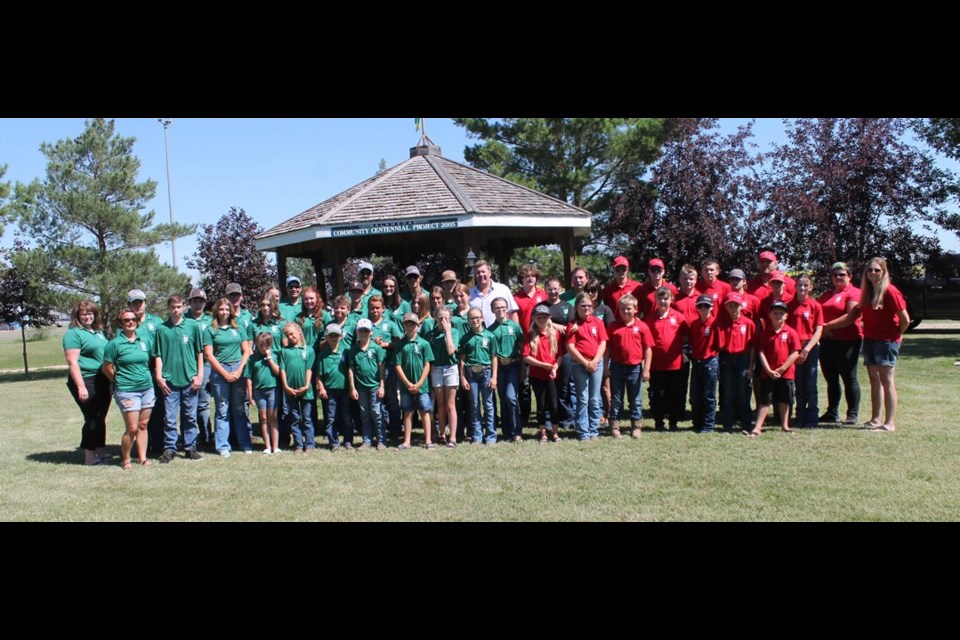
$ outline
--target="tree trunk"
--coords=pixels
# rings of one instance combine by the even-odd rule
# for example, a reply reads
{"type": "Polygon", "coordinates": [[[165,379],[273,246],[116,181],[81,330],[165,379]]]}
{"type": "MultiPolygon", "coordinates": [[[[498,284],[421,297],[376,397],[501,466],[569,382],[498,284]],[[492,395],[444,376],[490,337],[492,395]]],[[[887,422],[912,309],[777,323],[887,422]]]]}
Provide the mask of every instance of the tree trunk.
{"type": "Polygon", "coordinates": [[[26,343],[25,334],[25,325],[22,321],[20,325],[21,331],[23,354],[24,368],[25,374],[25,378],[29,379],[29,374],[26,343]]]}

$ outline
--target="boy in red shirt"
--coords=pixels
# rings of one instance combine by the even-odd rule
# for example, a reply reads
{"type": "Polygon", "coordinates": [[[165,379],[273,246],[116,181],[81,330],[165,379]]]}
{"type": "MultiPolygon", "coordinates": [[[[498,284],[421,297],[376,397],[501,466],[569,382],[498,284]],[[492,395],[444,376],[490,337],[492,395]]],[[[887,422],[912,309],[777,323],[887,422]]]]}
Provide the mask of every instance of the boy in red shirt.
{"type": "Polygon", "coordinates": [[[684,403],[681,367],[685,358],[682,351],[688,340],[689,326],[680,313],[671,307],[673,295],[669,288],[661,287],[657,292],[657,310],[645,321],[653,338],[651,374],[651,407],[654,417],[656,431],[664,431],[664,417],[668,417],[671,431],[677,431],[684,403]]]}
{"type": "Polygon", "coordinates": [[[656,292],[662,285],[670,288],[676,298],[679,290],[672,284],[666,281],[664,276],[665,272],[665,266],[663,261],[658,258],[652,258],[648,264],[648,271],[649,279],[643,284],[634,289],[633,294],[637,299],[639,307],[639,318],[643,318],[652,314],[656,307],[656,292]]]}
{"type": "Polygon", "coordinates": [[[715,317],[712,311],[714,305],[710,295],[704,294],[699,296],[696,302],[698,317],[690,326],[691,390],[691,399],[693,422],[693,429],[701,433],[710,433],[714,431],[716,408],[716,395],[718,376],[718,356],[719,350],[718,335],[715,325],[715,317]]]}
{"type": "Polygon", "coordinates": [[[630,294],[640,283],[629,279],[629,260],[624,256],[617,256],[613,261],[614,279],[603,289],[602,298],[604,303],[612,309],[617,315],[619,312],[619,299],[625,295],[630,294]]]}
{"type": "Polygon", "coordinates": [[[757,349],[761,366],[761,391],[755,426],[751,432],[744,431],[745,435],[753,437],[761,435],[764,422],[774,401],[777,401],[783,431],[791,431],[789,424],[790,408],[794,399],[794,364],[799,356],[801,342],[798,333],[786,324],[787,304],[781,300],[772,301],[769,317],[769,325],[757,337],[757,349]]]}
{"type": "Polygon", "coordinates": [[[725,313],[720,315],[717,322],[717,331],[719,338],[719,366],[721,382],[721,415],[724,432],[730,433],[734,432],[734,419],[739,420],[743,430],[749,430],[751,426],[750,398],[752,394],[751,379],[755,364],[755,353],[756,323],[743,314],[743,300],[739,293],[731,292],[724,300],[725,313]]]}
{"type": "Polygon", "coordinates": [[[713,259],[707,259],[702,262],[701,269],[701,277],[696,286],[697,291],[701,294],[709,295],[714,303],[710,313],[716,318],[721,304],[727,293],[731,292],[731,287],[725,282],[719,280],[720,267],[718,262],[713,259]]]}
{"type": "Polygon", "coordinates": [[[820,349],[819,344],[824,325],[822,308],[819,302],[812,297],[813,287],[811,279],[806,273],[796,278],[796,297],[788,303],[787,325],[796,330],[803,346],[798,357],[796,369],[796,422],[800,428],[815,428],[818,424],[818,391],[817,387],[820,349]]]}
{"type": "Polygon", "coordinates": [[[610,371],[612,393],[611,410],[610,415],[612,435],[616,440],[622,438],[619,426],[625,399],[630,406],[631,434],[632,438],[639,438],[642,432],[642,401],[640,397],[642,384],[650,381],[651,371],[653,338],[647,325],[637,318],[637,299],[629,294],[619,299],[620,315],[624,320],[615,320],[608,329],[608,344],[606,369],[610,371]]]}

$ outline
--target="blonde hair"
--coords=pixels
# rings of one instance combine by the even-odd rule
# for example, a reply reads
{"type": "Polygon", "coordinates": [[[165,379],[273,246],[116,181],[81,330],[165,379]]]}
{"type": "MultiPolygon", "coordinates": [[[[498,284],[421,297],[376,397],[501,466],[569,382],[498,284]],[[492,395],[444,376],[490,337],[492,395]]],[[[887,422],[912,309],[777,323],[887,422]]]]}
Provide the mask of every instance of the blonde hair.
{"type": "Polygon", "coordinates": [[[301,326],[295,322],[288,322],[283,325],[282,331],[286,336],[286,331],[288,327],[293,327],[298,335],[298,342],[296,346],[305,345],[305,337],[301,326]]]}
{"type": "Polygon", "coordinates": [[[228,322],[229,327],[235,329],[239,329],[236,319],[236,315],[233,310],[233,306],[226,297],[217,300],[214,304],[211,309],[213,313],[213,320],[210,324],[209,328],[213,332],[220,330],[219,317],[219,308],[226,303],[229,311],[228,322]]]}
{"type": "Polygon", "coordinates": [[[868,261],[863,273],[861,285],[861,301],[871,305],[874,310],[879,310],[883,308],[883,300],[888,287],[890,283],[889,273],[886,260],[881,257],[875,257],[868,261]],[[867,276],[867,269],[875,262],[882,270],[882,274],[879,282],[875,287],[867,276]]]}
{"type": "MultiPolygon", "coordinates": [[[[548,315],[545,327],[545,332],[549,340],[550,346],[550,356],[556,356],[558,351],[558,332],[552,321],[548,315]]],[[[537,354],[539,349],[540,334],[536,327],[535,321],[528,334],[528,341],[530,345],[532,353],[537,354]]]]}

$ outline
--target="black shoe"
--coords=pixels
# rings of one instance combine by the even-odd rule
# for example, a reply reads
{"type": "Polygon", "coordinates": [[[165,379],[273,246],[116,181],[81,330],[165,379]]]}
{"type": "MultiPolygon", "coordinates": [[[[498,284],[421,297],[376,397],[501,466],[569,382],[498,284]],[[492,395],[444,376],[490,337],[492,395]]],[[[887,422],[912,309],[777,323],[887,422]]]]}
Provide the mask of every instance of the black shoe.
{"type": "Polygon", "coordinates": [[[849,416],[841,423],[844,425],[848,426],[852,426],[857,424],[858,417],[856,416],[849,416]]]}
{"type": "MultiPolygon", "coordinates": [[[[825,413],[818,418],[818,423],[835,423],[839,421],[838,417],[836,415],[832,415],[828,413],[825,413]]],[[[854,424],[856,421],[854,419],[854,424]]]]}
{"type": "Polygon", "coordinates": [[[176,454],[176,449],[167,449],[163,451],[163,452],[160,458],[160,464],[166,464],[172,461],[176,454]]]}
{"type": "Polygon", "coordinates": [[[203,460],[202,456],[198,453],[195,447],[192,447],[185,450],[185,457],[189,460],[203,460]]]}

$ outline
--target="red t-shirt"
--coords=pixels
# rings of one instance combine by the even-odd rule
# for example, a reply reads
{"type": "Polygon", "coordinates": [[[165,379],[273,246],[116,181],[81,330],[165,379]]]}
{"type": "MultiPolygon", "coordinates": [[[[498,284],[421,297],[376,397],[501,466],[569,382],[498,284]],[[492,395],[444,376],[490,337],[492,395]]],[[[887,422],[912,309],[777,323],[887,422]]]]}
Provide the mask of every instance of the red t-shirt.
{"type": "MultiPolygon", "coordinates": [[[[779,368],[789,357],[795,351],[801,351],[802,345],[799,336],[793,328],[784,324],[780,331],[776,331],[771,327],[763,329],[757,337],[757,350],[763,353],[771,370],[779,368]]],[[[792,365],[781,377],[785,379],[794,379],[796,365],[792,365]]],[[[769,377],[761,367],[761,375],[764,379],[769,377]]]]}
{"type": "Polygon", "coordinates": [[[727,314],[716,322],[716,330],[719,336],[720,350],[734,355],[746,352],[752,347],[756,333],[756,325],[754,321],[744,316],[741,311],[741,316],[735,321],[727,314]]]}
{"type": "Polygon", "coordinates": [[[527,295],[522,289],[513,295],[514,301],[518,309],[518,321],[523,332],[528,332],[532,325],[533,315],[533,311],[537,304],[547,301],[547,295],[542,288],[536,287],[532,295],[527,295]]]}
{"type": "MultiPolygon", "coordinates": [[[[761,299],[759,314],[760,322],[762,328],[767,328],[770,324],[769,316],[771,309],[771,304],[775,301],[772,296],[761,299]]],[[[784,295],[780,300],[784,302],[789,306],[794,298],[784,293],[784,295]]]]}
{"type": "Polygon", "coordinates": [[[822,309],[819,303],[810,296],[804,302],[800,302],[796,297],[788,305],[788,315],[786,319],[786,323],[796,330],[802,342],[809,341],[816,329],[824,324],[822,309]]]}
{"type": "MultiPolygon", "coordinates": [[[[823,293],[817,301],[821,304],[823,315],[823,320],[825,324],[830,322],[847,313],[847,307],[850,301],[857,303],[860,299],[860,289],[849,284],[841,292],[835,290],[823,293]]],[[[839,329],[831,329],[830,339],[856,341],[863,336],[862,322],[859,317],[852,325],[839,329]]]]}
{"type": "MultiPolygon", "coordinates": [[[[549,337],[545,334],[540,334],[539,343],[535,352],[531,351],[530,335],[529,331],[523,346],[522,357],[531,356],[541,362],[551,364],[555,363],[562,358],[565,352],[565,345],[564,336],[558,332],[557,335],[557,354],[550,354],[550,342],[549,337]]],[[[529,366],[529,376],[541,380],[550,380],[550,372],[546,369],[535,366],[529,366]]]]}
{"type": "Polygon", "coordinates": [[[698,361],[706,360],[719,354],[719,344],[716,318],[712,315],[708,317],[706,323],[698,317],[690,326],[691,359],[698,361]]]}
{"type": "Polygon", "coordinates": [[[718,279],[708,286],[705,280],[700,280],[696,283],[695,288],[700,294],[710,295],[713,301],[713,306],[711,310],[711,315],[716,318],[723,303],[724,298],[732,290],[729,284],[718,279]]]}
{"type": "Polygon", "coordinates": [[[636,317],[631,325],[626,325],[620,320],[613,321],[608,330],[609,341],[608,346],[608,351],[612,361],[622,365],[635,366],[643,362],[645,350],[653,347],[653,338],[647,325],[636,317]]]}
{"type": "Polygon", "coordinates": [[[641,284],[628,278],[627,278],[623,287],[619,287],[615,281],[610,282],[604,289],[602,293],[602,301],[611,308],[618,319],[622,319],[619,312],[619,299],[625,295],[632,293],[635,288],[641,284]]]}
{"type": "Polygon", "coordinates": [[[899,311],[906,310],[906,302],[902,294],[893,284],[889,284],[883,298],[881,310],[874,310],[868,299],[864,295],[860,302],[862,311],[863,333],[865,339],[894,341],[901,342],[899,311]]]}
{"type": "MultiPolygon", "coordinates": [[[[772,290],[768,283],[763,281],[759,276],[755,276],[747,281],[745,291],[757,297],[762,301],[772,295],[772,290]]],[[[795,280],[789,276],[784,274],[784,278],[785,286],[784,290],[785,294],[784,298],[795,296],[795,280]]]]}
{"type": "Polygon", "coordinates": [[[741,292],[740,295],[742,299],[741,306],[741,314],[754,321],[758,320],[760,313],[760,307],[761,303],[760,299],[753,295],[745,292],[741,292]]]}
{"type": "MultiPolygon", "coordinates": [[[[642,319],[652,314],[657,309],[656,300],[656,290],[660,287],[654,287],[649,281],[635,288],[633,294],[638,300],[639,309],[638,310],[638,317],[642,319]]],[[[675,298],[678,293],[678,289],[673,284],[664,281],[663,285],[670,289],[675,298]]]]}
{"type": "Polygon", "coordinates": [[[672,304],[672,308],[676,309],[684,318],[688,325],[698,318],[699,314],[696,310],[696,300],[699,294],[695,291],[689,295],[679,294],[672,304]]]}
{"type": "Polygon", "coordinates": [[[653,338],[653,354],[651,370],[660,371],[679,370],[682,365],[683,346],[689,334],[689,326],[680,312],[671,308],[665,317],[661,318],[656,314],[646,319],[645,321],[653,338]]]}
{"type": "Polygon", "coordinates": [[[596,356],[600,343],[608,341],[608,335],[603,322],[592,315],[587,321],[579,321],[575,323],[570,323],[567,327],[567,341],[568,345],[574,346],[581,355],[588,360],[592,360],[596,356]],[[573,331],[573,326],[577,324],[577,331],[573,331]]]}

